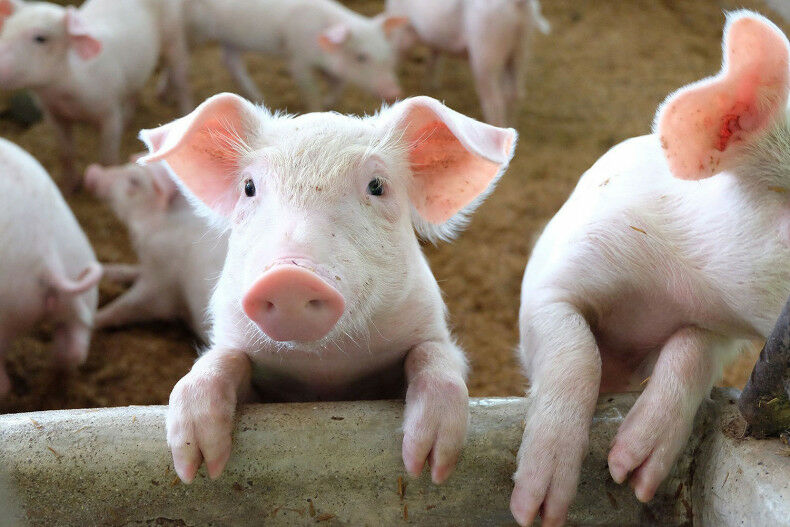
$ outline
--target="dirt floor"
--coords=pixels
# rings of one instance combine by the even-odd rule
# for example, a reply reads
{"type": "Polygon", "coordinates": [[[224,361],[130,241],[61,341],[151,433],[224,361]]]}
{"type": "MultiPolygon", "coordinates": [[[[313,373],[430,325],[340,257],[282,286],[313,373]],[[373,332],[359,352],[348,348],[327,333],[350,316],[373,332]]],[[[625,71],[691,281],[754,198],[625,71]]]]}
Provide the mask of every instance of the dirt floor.
{"type": "MultiPolygon", "coordinates": [[[[518,120],[520,140],[510,169],[488,201],[477,211],[469,228],[455,243],[425,248],[446,298],[456,335],[472,361],[471,392],[475,396],[521,394],[526,383],[515,358],[520,281],[534,237],[566,199],[581,174],[610,147],[628,137],[648,133],[656,107],[672,90],[719,70],[723,10],[746,7],[767,11],[757,0],[580,2],[576,0],[543,0],[543,12],[553,25],[553,34],[536,38],[527,100],[518,120]]],[[[195,357],[193,336],[181,325],[161,323],[96,333],[87,363],[77,372],[66,376],[50,369],[46,331],[18,340],[8,354],[8,367],[14,391],[0,403],[0,412],[86,407],[166,403],[171,387],[189,368],[195,357]]],[[[440,90],[425,90],[425,51],[416,49],[400,72],[406,95],[426,93],[442,100],[456,110],[480,118],[480,111],[466,61],[454,58],[446,61],[440,90]]],[[[102,262],[129,262],[134,260],[124,230],[107,209],[83,193],[69,200],[102,262]]],[[[302,111],[300,100],[282,62],[250,55],[249,63],[270,107],[302,111]]],[[[0,121],[0,135],[21,145],[39,159],[57,180],[57,154],[54,133],[43,123],[25,130],[8,121],[0,121]]],[[[191,77],[198,101],[218,92],[236,89],[220,62],[218,50],[212,46],[195,50],[191,77]]],[[[152,81],[141,97],[139,109],[123,141],[124,156],[141,150],[136,131],[175,119],[176,109],[155,99],[152,81]]],[[[380,103],[365,94],[349,89],[337,110],[344,112],[372,112],[380,103]]],[[[84,167],[98,156],[95,131],[85,128],[79,134],[80,160],[84,167]]],[[[744,358],[726,373],[725,384],[741,386],[751,370],[754,354],[744,358]]],[[[358,0],[346,3],[370,15],[380,11],[383,1],[358,0]]],[[[102,291],[103,302],[120,293],[120,289],[104,285],[102,291]]]]}

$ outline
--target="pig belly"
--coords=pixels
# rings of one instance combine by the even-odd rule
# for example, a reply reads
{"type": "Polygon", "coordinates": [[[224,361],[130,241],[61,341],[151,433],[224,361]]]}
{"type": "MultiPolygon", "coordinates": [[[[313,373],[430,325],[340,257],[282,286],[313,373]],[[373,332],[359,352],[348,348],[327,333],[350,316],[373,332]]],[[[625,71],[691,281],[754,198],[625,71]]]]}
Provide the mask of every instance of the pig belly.
{"type": "Polygon", "coordinates": [[[601,392],[631,391],[643,388],[645,379],[649,376],[655,361],[665,342],[682,327],[688,325],[680,315],[682,309],[664,300],[634,294],[619,299],[591,328],[597,342],[602,363],[601,392]]]}

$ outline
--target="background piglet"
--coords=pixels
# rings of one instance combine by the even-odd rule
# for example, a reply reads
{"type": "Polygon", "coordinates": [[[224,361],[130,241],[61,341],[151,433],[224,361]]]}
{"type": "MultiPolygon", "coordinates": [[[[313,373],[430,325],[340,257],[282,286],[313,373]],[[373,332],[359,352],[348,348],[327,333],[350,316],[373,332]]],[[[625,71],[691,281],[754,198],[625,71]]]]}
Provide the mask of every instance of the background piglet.
{"type": "Polygon", "coordinates": [[[402,18],[390,17],[368,18],[353,11],[333,0],[188,0],[186,8],[192,35],[198,40],[215,40],[223,44],[223,60],[237,83],[250,99],[261,101],[262,95],[248,74],[241,55],[242,51],[254,51],[285,56],[291,72],[302,93],[306,107],[311,111],[333,106],[347,82],[357,85],[379,98],[390,100],[400,97],[401,93],[395,70],[395,56],[390,38],[394,30],[406,21],[402,18]],[[319,72],[325,75],[332,91],[326,98],[322,98],[316,76],[319,72]]]}
{"type": "Polygon", "coordinates": [[[248,389],[255,364],[257,385],[266,396],[288,400],[360,398],[402,393],[404,377],[407,385],[403,448],[404,463],[411,474],[420,474],[427,459],[435,482],[445,481],[452,469],[465,436],[468,412],[465,359],[446,326],[444,302],[413,230],[429,239],[450,238],[493,185],[512,157],[516,131],[496,128],[470,119],[427,97],[410,98],[366,119],[332,113],[293,116],[275,115],[234,95],[224,94],[210,98],[188,116],[141,135],[152,153],[143,162],[164,161],[201,210],[230,228],[228,255],[210,306],[213,322],[210,347],[172,391],[166,429],[177,473],[189,483],[204,459],[211,478],[219,476],[230,455],[232,422],[236,404],[248,389]]]}
{"type": "Polygon", "coordinates": [[[119,326],[136,322],[164,319],[183,319],[204,342],[208,342],[209,322],[207,318],[207,305],[227,253],[227,236],[211,228],[206,220],[196,215],[161,163],[142,166],[134,163],[107,168],[97,165],[88,166],[85,176],[85,185],[87,189],[108,203],[118,218],[126,225],[139,262],[133,265],[105,265],[105,277],[112,281],[132,284],[131,289],[98,311],[96,318],[96,328],[119,326]]]}
{"type": "Polygon", "coordinates": [[[188,58],[180,11],[182,1],[138,0],[88,0],[78,9],[42,2],[24,2],[20,0],[0,0],[0,89],[30,88],[37,96],[48,119],[54,127],[60,144],[64,175],[64,189],[73,190],[81,181],[74,166],[76,152],[72,135],[72,124],[78,120],[97,125],[101,138],[101,161],[106,164],[117,163],[123,127],[134,108],[134,98],[153,72],[162,52],[168,60],[173,84],[178,91],[181,110],[185,113],[192,109],[186,75],[188,58]]]}
{"type": "Polygon", "coordinates": [[[56,363],[65,367],[73,367],[84,362],[88,351],[98,297],[97,287],[102,271],[87,239],[57,188],[41,165],[31,155],[12,143],[0,138],[0,245],[3,249],[0,261],[0,395],[6,394],[11,387],[3,362],[3,354],[15,337],[32,329],[37,323],[46,321],[52,326],[54,333],[52,345],[56,363]]]}
{"type": "Polygon", "coordinates": [[[523,280],[520,320],[522,362],[531,381],[531,402],[510,505],[520,524],[529,525],[541,510],[544,525],[561,525],[576,491],[581,463],[586,453],[589,427],[599,391],[635,390],[647,384],[616,435],[609,454],[609,471],[617,484],[629,479],[639,500],[650,501],[687,440],[698,408],[723,370],[748,338],[767,338],[790,291],[790,115],[787,110],[790,87],[790,47],[784,34],[767,19],[747,11],[729,15],[724,37],[724,66],[718,75],[687,86],[669,97],[657,114],[654,134],[630,139],[614,147],[584,174],[573,194],[548,225],[535,248],[523,280]]]}
{"type": "Polygon", "coordinates": [[[440,72],[438,61],[441,53],[468,54],[484,117],[487,122],[499,126],[517,122],[518,113],[524,94],[531,38],[536,28],[544,34],[549,34],[550,25],[541,14],[539,0],[386,0],[386,14],[391,17],[407,17],[408,26],[396,31],[397,48],[402,53],[416,43],[421,42],[433,50],[427,69],[435,88],[440,72]]]}

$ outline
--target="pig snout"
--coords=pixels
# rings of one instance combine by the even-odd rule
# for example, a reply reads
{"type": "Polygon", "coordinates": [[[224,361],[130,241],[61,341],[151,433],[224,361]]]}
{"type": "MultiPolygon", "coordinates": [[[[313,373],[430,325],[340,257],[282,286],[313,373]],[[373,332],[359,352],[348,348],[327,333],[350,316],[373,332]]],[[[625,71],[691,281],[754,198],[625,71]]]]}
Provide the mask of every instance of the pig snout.
{"type": "Polygon", "coordinates": [[[279,264],[264,273],[253,285],[243,299],[242,306],[246,315],[259,326],[262,331],[272,339],[279,342],[294,341],[314,341],[326,336],[335,325],[343,313],[345,305],[344,299],[340,292],[312,271],[301,266],[292,264],[279,264]]]}
{"type": "Polygon", "coordinates": [[[379,87],[378,90],[380,97],[390,104],[394,102],[402,97],[402,91],[398,85],[393,83],[394,84],[387,84],[379,87]]]}

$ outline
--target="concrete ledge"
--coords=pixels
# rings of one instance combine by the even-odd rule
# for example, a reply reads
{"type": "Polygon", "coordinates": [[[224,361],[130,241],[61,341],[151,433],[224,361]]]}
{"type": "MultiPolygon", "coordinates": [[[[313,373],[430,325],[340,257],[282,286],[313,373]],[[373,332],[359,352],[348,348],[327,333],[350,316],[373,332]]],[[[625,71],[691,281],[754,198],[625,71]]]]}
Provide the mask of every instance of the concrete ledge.
{"type": "MultiPolygon", "coordinates": [[[[414,481],[405,475],[400,455],[402,403],[395,401],[253,405],[241,408],[234,439],[234,452],[225,474],[214,482],[202,475],[190,486],[178,483],[164,438],[164,407],[130,407],[95,410],[59,411],[0,416],[0,463],[16,489],[30,525],[303,525],[319,523],[326,525],[505,525],[512,524],[508,506],[516,455],[522,433],[526,399],[473,399],[468,440],[455,475],[442,487],[433,486],[427,476],[414,481]]],[[[689,525],[696,500],[706,504],[700,515],[706,519],[726,505],[729,499],[712,500],[705,486],[721,476],[721,469],[709,466],[730,455],[720,445],[720,416],[731,406],[726,394],[716,394],[716,402],[701,410],[694,436],[667,483],[649,506],[637,503],[629,487],[615,485],[608,474],[606,459],[609,443],[636,397],[632,393],[601,398],[593,423],[590,455],[586,458],[578,496],[570,514],[570,523],[590,525],[689,525]],[[697,450],[706,452],[692,466],[692,454],[697,450]],[[696,466],[694,493],[689,468],[696,466]]],[[[760,496],[783,496],[770,523],[779,525],[790,517],[786,491],[790,466],[779,466],[767,484],[776,492],[750,486],[758,482],[743,476],[737,485],[753,489],[753,511],[760,507],[760,496]]],[[[756,459],[774,455],[774,449],[755,447],[756,459]]],[[[744,471],[754,458],[739,465],[744,471]]],[[[733,485],[727,493],[740,491],[733,485]]]]}

